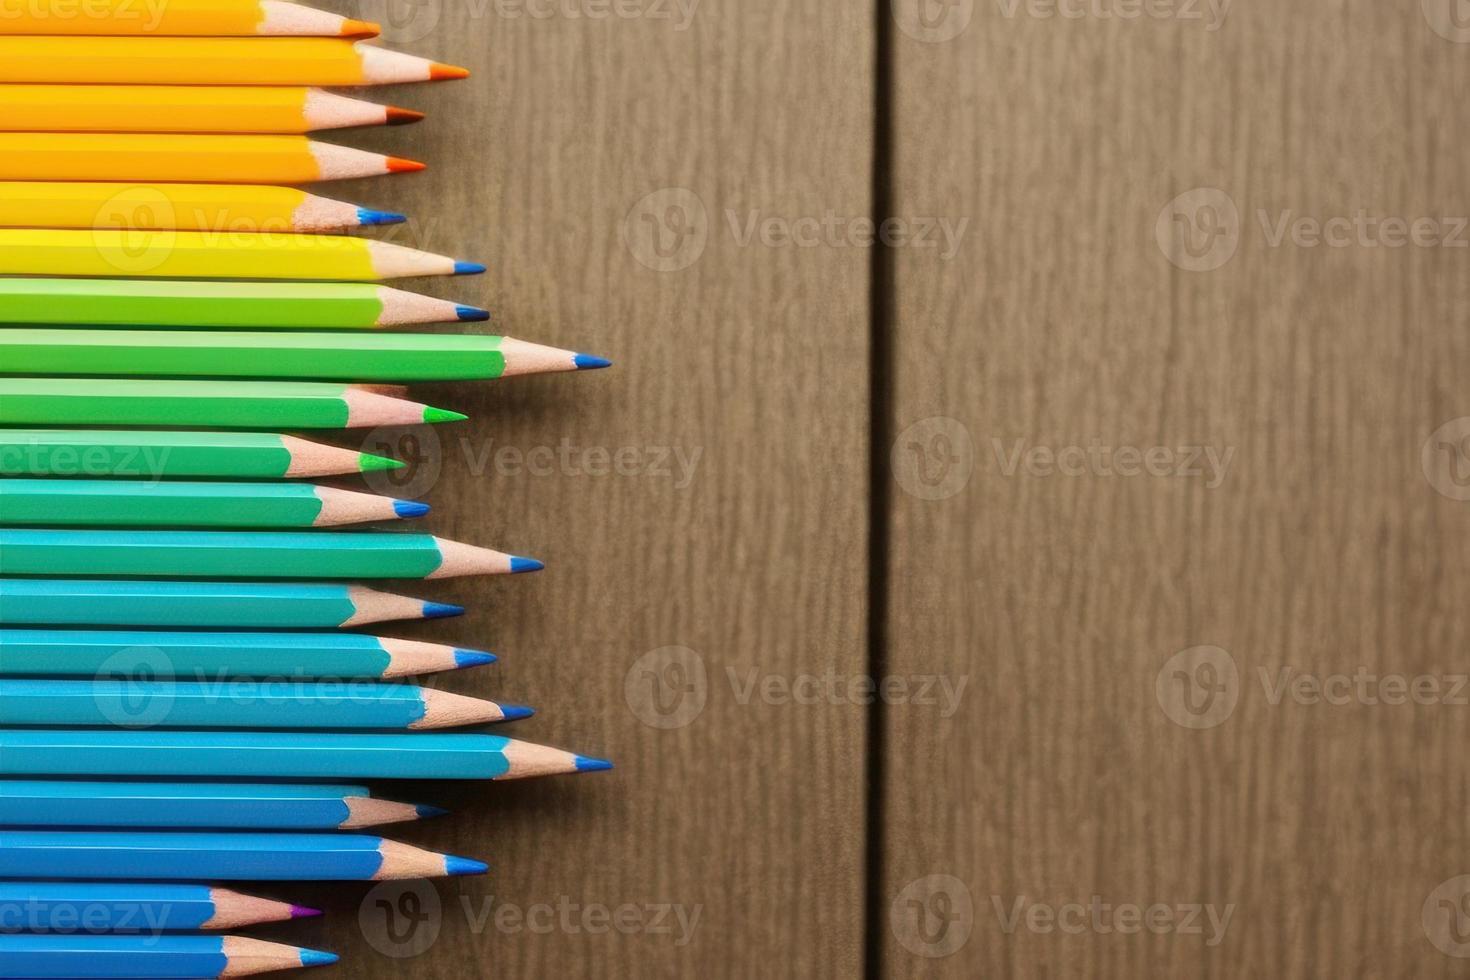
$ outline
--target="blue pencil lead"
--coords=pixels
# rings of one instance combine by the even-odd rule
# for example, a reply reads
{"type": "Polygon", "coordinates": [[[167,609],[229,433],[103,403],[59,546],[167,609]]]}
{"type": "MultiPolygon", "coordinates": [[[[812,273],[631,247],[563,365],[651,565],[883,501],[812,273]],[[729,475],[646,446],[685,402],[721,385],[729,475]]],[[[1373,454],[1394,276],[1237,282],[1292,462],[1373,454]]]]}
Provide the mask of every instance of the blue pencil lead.
{"type": "Polygon", "coordinates": [[[576,768],[579,772],[602,771],[610,770],[614,768],[613,763],[609,761],[594,758],[578,756],[575,761],[576,768]]]}
{"type": "Polygon", "coordinates": [[[519,720],[530,717],[536,712],[532,707],[504,703],[500,703],[500,707],[502,711],[504,720],[509,721],[519,720]]]}
{"type": "Polygon", "coordinates": [[[339,956],[333,953],[303,948],[300,952],[302,967],[328,966],[339,962],[339,956]]]}
{"type": "Polygon", "coordinates": [[[577,369],[582,370],[600,369],[610,367],[612,362],[608,359],[592,355],[578,353],[575,357],[574,362],[577,369]]]}
{"type": "Polygon", "coordinates": [[[423,609],[424,617],[431,619],[455,617],[463,615],[465,611],[464,607],[459,605],[425,601],[423,609]]]}
{"type": "Polygon", "coordinates": [[[445,861],[446,873],[451,876],[465,876],[482,875],[488,872],[488,865],[482,862],[467,858],[451,855],[445,855],[445,861]]]}
{"type": "Polygon", "coordinates": [[[464,261],[456,261],[454,265],[454,276],[463,276],[483,274],[487,271],[487,267],[483,264],[464,261]]]}
{"type": "Polygon", "coordinates": [[[457,307],[457,316],[459,321],[464,322],[477,322],[488,321],[491,315],[490,311],[470,306],[461,305],[457,307]]]}
{"type": "Polygon", "coordinates": [[[428,819],[446,816],[451,812],[443,808],[431,805],[416,805],[416,814],[421,819],[428,819]]]}
{"type": "Polygon", "coordinates": [[[399,518],[418,518],[427,515],[431,509],[429,505],[421,502],[408,500],[395,500],[393,506],[395,512],[399,518]]]}
{"type": "Polygon", "coordinates": [[[511,573],[520,573],[540,571],[545,567],[544,563],[535,559],[516,556],[512,556],[511,561],[511,573]]]}
{"type": "Polygon", "coordinates": [[[464,669],[488,665],[496,662],[498,658],[493,654],[481,651],[464,649],[456,649],[454,652],[456,667],[460,669],[464,669]]]}
{"type": "Polygon", "coordinates": [[[401,224],[407,221],[407,215],[365,208],[359,208],[358,214],[360,224],[364,226],[377,226],[401,224]]]}

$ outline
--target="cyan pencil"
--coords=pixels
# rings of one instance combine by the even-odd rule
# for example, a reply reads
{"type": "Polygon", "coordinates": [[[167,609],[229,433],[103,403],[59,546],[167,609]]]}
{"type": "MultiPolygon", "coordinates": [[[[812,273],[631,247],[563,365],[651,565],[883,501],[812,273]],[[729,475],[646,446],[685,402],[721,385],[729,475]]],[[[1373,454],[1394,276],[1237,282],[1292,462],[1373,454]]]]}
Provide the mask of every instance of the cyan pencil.
{"type": "Polygon", "coordinates": [[[386,621],[442,618],[463,615],[463,607],[384,593],[353,585],[334,583],[267,583],[140,581],[0,578],[0,626],[89,626],[248,629],[320,629],[349,628],[386,621]]]}
{"type": "Polygon", "coordinates": [[[289,970],[333,964],[339,959],[333,954],[234,936],[199,936],[35,935],[0,935],[0,978],[90,978],[138,980],[194,980],[289,970]]]}
{"type": "Polygon", "coordinates": [[[414,821],[444,814],[440,808],[375,799],[367,787],[340,785],[62,781],[0,780],[0,826],[12,827],[288,831],[335,831],[414,821]]]}
{"type": "Polygon", "coordinates": [[[18,881],[0,883],[0,932],[57,932],[74,934],[81,922],[93,933],[150,933],[203,930],[210,931],[320,916],[317,909],[245,895],[226,889],[188,884],[93,883],[18,881]]]}

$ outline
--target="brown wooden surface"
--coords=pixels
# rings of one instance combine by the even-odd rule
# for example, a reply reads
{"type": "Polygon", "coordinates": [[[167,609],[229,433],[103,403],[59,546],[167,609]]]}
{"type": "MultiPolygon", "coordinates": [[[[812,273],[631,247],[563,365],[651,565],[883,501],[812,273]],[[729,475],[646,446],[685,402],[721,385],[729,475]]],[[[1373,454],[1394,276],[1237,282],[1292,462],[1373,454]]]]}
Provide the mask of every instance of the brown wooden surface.
{"type": "MultiPolygon", "coordinates": [[[[328,194],[413,214],[414,226],[391,240],[488,262],[491,274],[478,280],[408,284],[491,307],[494,331],[607,355],[617,367],[595,374],[423,389],[432,400],[472,414],[472,423],[438,429],[442,451],[422,451],[442,475],[412,487],[437,509],[426,525],[436,533],[534,555],[549,563],[543,574],[418,589],[473,606],[466,619],[387,631],[463,642],[500,652],[499,665],[443,681],[444,688],[531,703],[541,714],[508,728],[516,736],[614,758],[616,772],[519,784],[380,786],[381,792],[453,806],[455,816],[392,836],[489,860],[491,877],[441,884],[438,939],[420,956],[393,957],[434,934],[429,922],[385,942],[385,914],[361,886],[285,888],[302,902],[333,895],[323,923],[269,932],[343,953],[343,975],[450,977],[748,976],[757,967],[851,977],[861,966],[863,709],[740,703],[725,671],[783,676],[864,669],[868,253],[858,249],[741,247],[727,229],[725,210],[787,216],[869,213],[873,32],[867,10],[758,0],[700,8],[686,31],[664,20],[506,19],[492,3],[398,5],[397,47],[471,67],[470,82],[372,92],[430,113],[412,128],[326,136],[427,160],[425,174],[328,188],[328,194]],[[691,483],[666,476],[519,475],[476,467],[488,450],[561,445],[589,448],[671,447],[700,457],[691,483]],[[483,907],[680,905],[700,915],[691,939],[652,931],[596,934],[552,920],[546,933],[468,922],[460,900],[483,907]],[[706,708],[682,729],[646,726],[625,695],[625,679],[644,655],[669,646],[697,651],[707,670],[706,708]],[[645,194],[683,186],[703,201],[710,221],[704,255],[683,271],[657,272],[636,260],[649,239],[636,216],[625,245],[624,219],[645,194]]],[[[380,14],[384,5],[339,3],[336,9],[380,14]]]]}
{"type": "MultiPolygon", "coordinates": [[[[1465,672],[1468,510],[1435,492],[1421,473],[1420,448],[1439,425],[1470,413],[1464,249],[1269,248],[1256,215],[1465,216],[1470,168],[1458,130],[1470,81],[1470,49],[1429,31],[1418,0],[1235,4],[1220,32],[1170,21],[1008,19],[984,2],[960,38],[932,45],[897,35],[896,214],[970,217],[972,232],[954,263],[911,249],[898,251],[896,430],[934,416],[950,418],[973,438],[973,476],[951,497],[930,502],[894,487],[892,670],[970,676],[963,709],[947,722],[927,708],[891,708],[884,905],[925,875],[952,875],[969,893],[974,913],[944,933],[936,915],[961,906],[953,883],[928,889],[927,938],[886,933],[885,975],[962,977],[1453,976],[1467,968],[1429,943],[1420,910],[1438,884],[1469,870],[1464,753],[1470,707],[1270,704],[1258,671],[1435,675],[1465,672]],[[1193,478],[1004,475],[993,443],[1056,447],[1234,446],[1228,478],[1216,490],[1193,478]],[[1089,903],[1096,894],[1106,903],[1236,905],[1218,946],[1197,935],[1004,931],[994,902],[1089,903]],[[1155,240],[1155,218],[1173,197],[1200,186],[1227,190],[1242,214],[1238,253],[1215,272],[1175,269],[1155,240]],[[1192,731],[1169,721],[1155,692],[1156,676],[1175,653],[1204,644],[1224,648],[1239,667],[1238,706],[1219,727],[1192,731]]],[[[946,448],[918,429],[936,482],[946,448]]]]}

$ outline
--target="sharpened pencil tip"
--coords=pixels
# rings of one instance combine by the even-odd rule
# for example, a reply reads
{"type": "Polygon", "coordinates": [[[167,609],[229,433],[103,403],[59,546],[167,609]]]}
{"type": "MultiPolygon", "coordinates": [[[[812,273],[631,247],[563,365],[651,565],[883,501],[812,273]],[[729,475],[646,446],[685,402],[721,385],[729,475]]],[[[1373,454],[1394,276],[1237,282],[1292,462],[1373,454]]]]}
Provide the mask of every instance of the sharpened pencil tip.
{"type": "Polygon", "coordinates": [[[433,602],[425,602],[423,608],[423,616],[428,619],[449,618],[461,616],[465,613],[465,608],[459,605],[433,602]]]}
{"type": "Polygon", "coordinates": [[[406,215],[366,208],[358,208],[359,223],[363,226],[380,226],[402,224],[408,220],[406,215]]]}
{"type": "Polygon", "coordinates": [[[576,769],[580,772],[603,771],[614,769],[613,763],[609,761],[594,758],[578,756],[575,761],[576,769]]]}
{"type": "Polygon", "coordinates": [[[499,704],[505,721],[512,721],[532,717],[535,713],[535,709],[528,706],[509,704],[501,702],[499,704]]]}
{"type": "Polygon", "coordinates": [[[359,461],[359,468],[361,472],[376,472],[403,468],[407,465],[402,461],[370,454],[361,454],[359,461]]]}
{"type": "Polygon", "coordinates": [[[574,361],[575,367],[579,370],[587,370],[607,368],[611,366],[612,362],[608,359],[592,355],[579,353],[575,355],[574,361]]]}
{"type": "Polygon", "coordinates": [[[447,816],[450,811],[446,809],[437,806],[420,804],[415,806],[417,818],[424,819],[429,819],[447,816]]]}
{"type": "Polygon", "coordinates": [[[536,559],[517,556],[511,556],[510,571],[514,574],[540,571],[545,568],[544,563],[536,559]]]}
{"type": "Polygon", "coordinates": [[[310,907],[296,905],[292,905],[290,911],[290,919],[295,919],[320,917],[324,914],[322,910],[310,907]]]}
{"type": "Polygon", "coordinates": [[[337,963],[339,959],[338,955],[329,952],[307,949],[302,949],[300,953],[302,967],[308,967],[327,966],[337,963]]]}
{"type": "Polygon", "coordinates": [[[354,19],[345,19],[340,29],[340,36],[346,38],[362,39],[376,37],[381,35],[381,28],[379,24],[367,21],[354,19]]]}
{"type": "Polygon", "coordinates": [[[490,320],[490,311],[474,307],[466,306],[458,306],[456,311],[459,322],[481,322],[490,320]]]}
{"type": "Polygon", "coordinates": [[[421,121],[427,116],[422,112],[389,105],[386,109],[386,121],[388,125],[393,126],[411,124],[421,121]]]}
{"type": "Polygon", "coordinates": [[[425,170],[427,165],[421,162],[395,157],[387,157],[387,164],[388,173],[407,173],[425,170]]]}
{"type": "Polygon", "coordinates": [[[395,500],[393,506],[396,515],[401,518],[409,519],[423,517],[431,511],[430,505],[416,501],[406,500],[395,500]]]}
{"type": "Polygon", "coordinates": [[[441,63],[432,63],[430,70],[430,80],[434,81],[447,80],[456,80],[468,78],[470,74],[469,70],[465,68],[441,63]]]}
{"type": "Polygon", "coordinates": [[[493,654],[477,650],[457,649],[453,652],[457,669],[465,669],[493,664],[499,659],[493,654]]]}
{"type": "Polygon", "coordinates": [[[454,276],[464,276],[484,274],[487,270],[486,266],[479,263],[464,261],[456,261],[454,264],[454,276]]]}
{"type": "Polygon", "coordinates": [[[466,876],[483,875],[487,873],[489,869],[487,864],[472,859],[451,855],[445,855],[445,862],[446,873],[450,876],[466,876]]]}
{"type": "Polygon", "coordinates": [[[422,420],[427,423],[438,423],[463,421],[469,417],[457,412],[426,406],[422,420]]]}

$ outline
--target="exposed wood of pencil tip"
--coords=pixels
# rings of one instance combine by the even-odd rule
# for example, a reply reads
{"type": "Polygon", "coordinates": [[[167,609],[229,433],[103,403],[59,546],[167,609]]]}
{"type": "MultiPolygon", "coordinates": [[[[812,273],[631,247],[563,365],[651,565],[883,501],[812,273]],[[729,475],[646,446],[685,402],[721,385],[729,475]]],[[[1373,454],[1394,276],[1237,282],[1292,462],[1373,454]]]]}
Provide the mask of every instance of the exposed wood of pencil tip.
{"type": "Polygon", "coordinates": [[[348,597],[356,609],[355,614],[341,624],[344,629],[374,623],[395,620],[410,620],[424,618],[425,602],[419,599],[386,593],[356,585],[347,587],[348,597]]]}
{"type": "Polygon", "coordinates": [[[428,575],[426,579],[438,579],[464,576],[509,574],[514,571],[514,556],[490,549],[435,537],[435,541],[443,558],[441,565],[428,575]]]}
{"type": "Polygon", "coordinates": [[[258,31],[262,36],[309,36],[338,37],[350,39],[364,39],[379,36],[382,28],[376,23],[352,18],[283,0],[262,0],[261,5],[264,16],[258,31]]]}
{"type": "Polygon", "coordinates": [[[466,727],[509,720],[503,705],[494,702],[424,687],[422,694],[425,712],[422,718],[410,724],[410,730],[429,730],[466,727]]]}
{"type": "Polygon", "coordinates": [[[290,457],[285,476],[291,478],[299,478],[351,474],[359,472],[362,468],[364,456],[361,452],[313,442],[289,435],[281,435],[281,442],[290,457]]]}
{"type": "Polygon", "coordinates": [[[315,489],[315,494],[322,502],[321,510],[313,522],[313,526],[324,527],[399,520],[412,515],[404,509],[405,505],[411,506],[413,511],[420,511],[424,505],[411,504],[388,497],[318,485],[315,489]]]}
{"type": "Polygon", "coordinates": [[[340,825],[340,829],[357,829],[391,824],[411,822],[421,819],[421,809],[416,805],[374,798],[358,797],[347,797],[345,801],[349,814],[347,819],[340,825]]]}
{"type": "Polygon", "coordinates": [[[372,876],[372,880],[396,880],[422,878],[441,878],[447,875],[446,855],[385,839],[378,848],[383,858],[380,867],[372,876]]]}
{"type": "Polygon", "coordinates": [[[296,947],[238,936],[226,936],[222,938],[223,951],[227,961],[222,977],[243,976],[279,971],[300,969],[303,965],[303,950],[296,947]]]}
{"type": "Polygon", "coordinates": [[[394,638],[380,637],[379,642],[389,655],[389,664],[383,675],[386,678],[410,677],[456,670],[460,666],[456,648],[447,645],[394,638]]]}
{"type": "Polygon", "coordinates": [[[265,923],[286,921],[302,917],[304,910],[292,904],[246,895],[226,889],[214,888],[211,893],[215,909],[214,914],[202,924],[201,929],[215,931],[265,923]]]}

